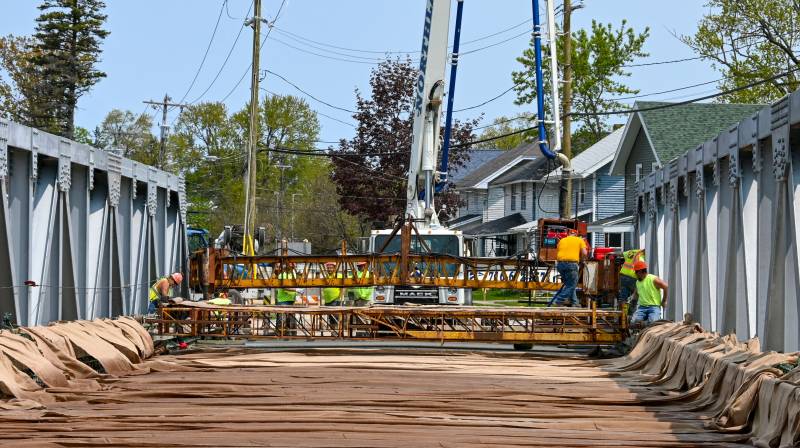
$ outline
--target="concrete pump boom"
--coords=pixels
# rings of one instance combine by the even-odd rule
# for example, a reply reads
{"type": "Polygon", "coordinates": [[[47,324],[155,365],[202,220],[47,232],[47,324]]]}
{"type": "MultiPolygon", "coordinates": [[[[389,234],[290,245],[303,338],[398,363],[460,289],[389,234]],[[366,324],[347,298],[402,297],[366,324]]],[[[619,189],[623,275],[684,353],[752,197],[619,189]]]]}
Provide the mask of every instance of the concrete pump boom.
{"type": "Polygon", "coordinates": [[[450,9],[450,0],[427,0],[418,78],[413,113],[413,134],[407,185],[407,203],[406,214],[416,220],[425,223],[425,227],[437,227],[439,223],[434,204],[434,185],[437,175],[436,169],[438,152],[440,147],[439,130],[445,83],[445,71],[447,62],[450,9]]]}

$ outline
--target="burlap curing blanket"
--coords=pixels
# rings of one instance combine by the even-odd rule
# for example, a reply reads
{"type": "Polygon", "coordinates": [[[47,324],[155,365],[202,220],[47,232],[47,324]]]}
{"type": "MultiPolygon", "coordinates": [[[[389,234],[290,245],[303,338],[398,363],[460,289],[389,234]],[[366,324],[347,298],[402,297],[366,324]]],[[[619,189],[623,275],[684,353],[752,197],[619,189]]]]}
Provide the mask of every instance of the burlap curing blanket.
{"type": "Polygon", "coordinates": [[[428,347],[386,347],[259,349],[232,346],[154,357],[152,339],[136,320],[124,319],[65,323],[0,333],[0,446],[237,447],[241,446],[362,447],[385,446],[486,446],[593,447],[796,446],[800,435],[797,354],[761,353],[757,340],[742,342],[733,337],[706,333],[699,326],[665,323],[645,330],[629,356],[612,360],[591,360],[570,352],[455,349],[432,349],[428,347]]]}

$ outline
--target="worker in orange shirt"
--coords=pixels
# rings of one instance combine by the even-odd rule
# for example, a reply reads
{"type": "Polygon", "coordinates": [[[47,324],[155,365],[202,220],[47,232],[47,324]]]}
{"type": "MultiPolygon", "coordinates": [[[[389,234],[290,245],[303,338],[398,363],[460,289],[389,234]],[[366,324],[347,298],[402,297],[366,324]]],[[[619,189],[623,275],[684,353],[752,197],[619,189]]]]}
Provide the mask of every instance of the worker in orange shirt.
{"type": "Polygon", "coordinates": [[[557,249],[557,260],[556,269],[561,277],[562,285],[549,304],[559,306],[579,306],[580,304],[575,293],[578,281],[579,263],[587,257],[588,249],[584,240],[578,236],[576,230],[570,230],[568,236],[563,238],[558,242],[557,249]]]}

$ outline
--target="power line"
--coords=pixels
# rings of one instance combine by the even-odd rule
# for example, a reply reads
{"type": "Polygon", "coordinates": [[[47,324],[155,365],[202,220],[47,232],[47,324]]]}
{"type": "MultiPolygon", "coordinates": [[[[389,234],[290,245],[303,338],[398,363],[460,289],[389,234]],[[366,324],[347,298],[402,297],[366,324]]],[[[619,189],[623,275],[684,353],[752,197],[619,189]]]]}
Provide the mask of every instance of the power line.
{"type": "MultiPolygon", "coordinates": [[[[595,112],[571,112],[564,115],[581,117],[598,116],[619,115],[658,110],[681,106],[730,94],[770,82],[788,75],[800,69],[800,66],[773,76],[738,87],[715,93],[679,102],[659,105],[645,108],[616,110],[595,112]]],[[[499,135],[454,145],[450,146],[453,148],[468,147],[473,145],[492,141],[509,136],[516,135],[536,129],[536,127],[530,127],[499,135]]]]}
{"type": "MultiPolygon", "coordinates": [[[[356,124],[348,122],[326,114],[315,110],[314,112],[318,115],[340,123],[351,127],[356,128],[357,126],[356,124]]],[[[284,95],[282,95],[267,89],[262,88],[260,89],[271,95],[280,97],[284,95]]]]}
{"type": "MultiPolygon", "coordinates": [[[[211,88],[216,82],[219,78],[221,74],[228,62],[238,42],[245,27],[244,23],[240,28],[233,43],[226,56],[223,62],[215,76],[211,82],[208,86],[199,96],[188,104],[194,104],[200,100],[211,88]]],[[[251,0],[250,6],[246,14],[248,17],[253,7],[253,2],[251,0]]]]}
{"type": "Polygon", "coordinates": [[[670,64],[683,62],[701,59],[704,57],[702,56],[698,56],[696,57],[690,57],[678,59],[659,61],[645,63],[631,64],[622,65],[621,67],[631,68],[635,67],[639,67],[661,65],[670,64]]]}
{"type": "Polygon", "coordinates": [[[263,71],[277,77],[293,87],[300,92],[312,99],[331,108],[354,114],[357,113],[356,111],[342,107],[334,105],[330,103],[320,99],[300,87],[299,86],[282,75],[272,71],[268,69],[263,70],[263,71]]]}
{"type": "Polygon", "coordinates": [[[378,59],[373,62],[354,60],[356,59],[347,59],[339,57],[325,55],[301,48],[288,43],[276,38],[273,38],[274,41],[287,47],[291,48],[300,52],[324,58],[338,61],[361,64],[370,65],[379,65],[378,59]]]}
{"type": "Polygon", "coordinates": [[[463,52],[460,53],[459,56],[463,56],[488,49],[508,42],[516,39],[522,36],[528,35],[532,34],[530,30],[527,30],[522,33],[520,33],[508,38],[485,46],[463,52]]]}
{"type": "Polygon", "coordinates": [[[499,94],[479,104],[463,108],[454,110],[453,112],[461,112],[478,108],[497,100],[513,90],[517,86],[512,86],[499,94]]]}
{"type": "MultiPolygon", "coordinates": [[[[335,45],[311,39],[295,33],[282,29],[278,28],[277,31],[282,34],[287,35],[306,42],[334,49],[359,53],[387,55],[394,54],[419,54],[420,50],[393,51],[389,50],[367,50],[335,45]]],[[[531,19],[526,20],[499,31],[470,40],[462,42],[461,45],[467,45],[487,39],[513,30],[527,24],[531,24],[531,19]]],[[[350,57],[356,57],[354,54],[350,57]]]]}
{"type": "MultiPolygon", "coordinates": [[[[274,23],[278,20],[287,0],[282,0],[278,10],[275,17],[270,25],[268,30],[266,34],[259,47],[259,51],[263,48],[272,31],[274,23]]],[[[227,100],[239,86],[251,70],[252,66],[252,60],[243,74],[243,75],[230,91],[219,102],[223,102],[227,100]]]]}
{"type": "Polygon", "coordinates": [[[182,103],[186,98],[191,90],[194,86],[207,58],[209,52],[214,40],[222,17],[223,9],[227,7],[228,0],[224,0],[219,12],[215,25],[213,29],[211,37],[209,41],[203,57],[199,66],[196,71],[192,80],[189,86],[186,91],[178,102],[178,103],[182,103]]]}

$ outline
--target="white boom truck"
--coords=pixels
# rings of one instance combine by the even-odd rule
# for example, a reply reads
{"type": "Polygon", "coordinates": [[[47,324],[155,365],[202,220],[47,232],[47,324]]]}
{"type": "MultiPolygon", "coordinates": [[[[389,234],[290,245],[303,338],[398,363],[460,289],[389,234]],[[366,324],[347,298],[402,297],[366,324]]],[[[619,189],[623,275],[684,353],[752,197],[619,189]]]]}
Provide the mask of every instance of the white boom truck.
{"type": "MultiPolygon", "coordinates": [[[[442,159],[442,169],[436,170],[437,160],[441,144],[439,134],[445,83],[445,71],[448,59],[448,37],[451,0],[427,0],[419,70],[413,114],[413,134],[407,185],[406,218],[412,219],[419,233],[411,238],[411,252],[422,253],[429,249],[433,253],[461,256],[469,256],[469,243],[461,232],[448,229],[440,224],[435,208],[434,195],[437,184],[442,185],[447,175],[447,143],[442,159]]],[[[374,288],[373,304],[401,304],[406,303],[468,305],[472,303],[471,290],[462,288],[430,287],[379,286],[374,288]]],[[[396,252],[400,251],[400,234],[395,234],[392,238],[393,229],[372,231],[369,246],[370,251],[396,252]]],[[[454,43],[449,101],[452,106],[455,66],[457,58],[463,0],[458,0],[456,35],[454,43]]],[[[448,114],[445,141],[449,140],[450,114],[448,114]]]]}

